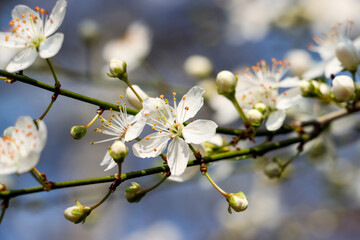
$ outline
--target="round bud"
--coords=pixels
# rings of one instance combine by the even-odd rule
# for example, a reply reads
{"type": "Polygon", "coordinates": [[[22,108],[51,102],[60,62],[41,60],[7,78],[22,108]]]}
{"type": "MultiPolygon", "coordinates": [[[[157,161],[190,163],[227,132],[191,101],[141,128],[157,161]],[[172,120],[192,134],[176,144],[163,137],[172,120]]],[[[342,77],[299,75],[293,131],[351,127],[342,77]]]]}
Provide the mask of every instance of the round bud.
{"type": "Polygon", "coordinates": [[[300,81],[300,85],[299,86],[302,93],[304,95],[308,94],[311,90],[311,86],[310,82],[305,80],[306,81],[300,81]]]}
{"type": "Polygon", "coordinates": [[[199,55],[192,55],[185,60],[184,65],[184,69],[187,74],[195,78],[201,79],[207,77],[211,74],[213,70],[213,66],[210,60],[206,57],[199,55]]]}
{"type": "Polygon", "coordinates": [[[116,77],[122,80],[124,75],[126,72],[127,65],[125,61],[115,58],[110,59],[109,68],[111,75],[108,76],[115,77],[116,77]]]}
{"type": "Polygon", "coordinates": [[[87,132],[87,130],[86,126],[73,126],[70,131],[71,136],[75,139],[78,140],[85,136],[87,132]]]}
{"type": "Polygon", "coordinates": [[[81,21],[78,28],[81,38],[86,42],[92,42],[96,40],[99,36],[99,26],[97,22],[91,19],[86,19],[82,21],[81,21]]]}
{"type": "Polygon", "coordinates": [[[255,104],[253,108],[257,110],[261,113],[263,114],[263,112],[264,114],[267,108],[267,106],[263,103],[258,103],[256,104],[255,104]]]}
{"type": "Polygon", "coordinates": [[[278,178],[280,177],[282,173],[282,169],[280,167],[278,163],[272,161],[267,163],[266,164],[264,167],[264,173],[270,178],[278,178]]]}
{"type": "Polygon", "coordinates": [[[127,155],[128,153],[128,149],[125,144],[121,141],[120,140],[116,140],[111,146],[109,149],[110,156],[113,158],[116,163],[122,163],[127,155]]]}
{"type": "Polygon", "coordinates": [[[252,123],[252,125],[257,127],[261,125],[263,118],[263,114],[259,111],[256,109],[250,109],[246,114],[247,120],[248,120],[251,125],[252,123]]]}
{"type": "Polygon", "coordinates": [[[125,189],[125,198],[131,203],[138,202],[145,196],[146,192],[147,191],[143,191],[139,184],[135,182],[131,182],[132,186],[129,187],[125,189]]]}
{"type": "Polygon", "coordinates": [[[344,39],[344,40],[339,42],[336,46],[336,56],[341,63],[343,67],[347,70],[351,71],[355,71],[357,68],[359,64],[360,60],[358,52],[352,41],[348,39],[344,39]]]}
{"type": "Polygon", "coordinates": [[[336,100],[341,101],[349,101],[355,91],[354,83],[352,79],[348,76],[344,75],[342,75],[334,78],[334,79],[332,82],[332,86],[331,91],[333,94],[336,100]]]}
{"type": "Polygon", "coordinates": [[[236,85],[237,83],[237,79],[233,73],[229,71],[225,70],[218,73],[216,79],[216,84],[218,91],[219,94],[222,95],[234,94],[236,85]]]}
{"type": "Polygon", "coordinates": [[[73,222],[76,224],[81,222],[85,222],[86,217],[90,214],[91,210],[90,207],[76,205],[66,209],[64,212],[64,217],[71,222],[73,222]]]}
{"type": "Polygon", "coordinates": [[[320,83],[319,88],[320,93],[325,96],[330,96],[330,86],[328,84],[324,83],[320,83]]]}
{"type": "Polygon", "coordinates": [[[248,206],[248,200],[246,196],[243,192],[239,192],[235,194],[233,193],[228,194],[227,200],[229,204],[229,211],[231,214],[231,208],[237,212],[241,212],[246,210],[248,206]]]}
{"type": "MultiPolygon", "coordinates": [[[[133,91],[132,90],[132,89],[128,87],[126,90],[126,93],[125,93],[127,101],[136,109],[140,111],[143,107],[142,103],[140,101],[133,91]]],[[[148,96],[140,87],[136,85],[132,85],[132,86],[137,93],[140,97],[143,101],[144,100],[149,97],[148,96]]]]}

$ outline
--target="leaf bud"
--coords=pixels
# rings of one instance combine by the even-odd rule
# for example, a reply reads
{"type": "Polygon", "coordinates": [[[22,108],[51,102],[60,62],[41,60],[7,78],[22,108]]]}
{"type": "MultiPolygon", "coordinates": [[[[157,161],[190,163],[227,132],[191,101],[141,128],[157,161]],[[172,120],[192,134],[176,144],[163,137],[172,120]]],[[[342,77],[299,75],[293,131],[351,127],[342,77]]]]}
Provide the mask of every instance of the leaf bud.
{"type": "Polygon", "coordinates": [[[227,200],[229,204],[228,210],[231,215],[231,208],[237,212],[241,212],[246,210],[248,206],[248,200],[246,196],[243,192],[242,192],[235,193],[229,193],[227,197],[227,200]]]}
{"type": "Polygon", "coordinates": [[[81,125],[79,126],[73,126],[70,131],[71,136],[75,139],[78,140],[85,136],[87,132],[87,130],[86,126],[81,125]]]}
{"type": "Polygon", "coordinates": [[[139,184],[135,182],[131,182],[132,186],[129,187],[125,189],[125,198],[131,203],[138,202],[144,197],[147,192],[143,190],[139,184]]]}
{"type": "Polygon", "coordinates": [[[333,94],[336,100],[343,102],[344,101],[349,101],[353,95],[355,91],[354,83],[352,79],[349,76],[343,75],[339,76],[336,76],[332,82],[332,86],[331,91],[333,94]]]}

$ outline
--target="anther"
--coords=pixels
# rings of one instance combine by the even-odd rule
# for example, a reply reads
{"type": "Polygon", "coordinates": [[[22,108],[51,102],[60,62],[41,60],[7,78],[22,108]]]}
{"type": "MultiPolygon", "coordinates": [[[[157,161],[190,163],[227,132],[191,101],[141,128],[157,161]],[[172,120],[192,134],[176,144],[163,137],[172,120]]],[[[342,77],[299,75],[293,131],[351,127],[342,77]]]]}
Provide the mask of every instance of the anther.
{"type": "Polygon", "coordinates": [[[146,140],[149,140],[151,138],[148,136],[147,135],[146,140]]]}
{"type": "Polygon", "coordinates": [[[185,110],[189,110],[189,106],[188,108],[186,105],[185,110]]]}

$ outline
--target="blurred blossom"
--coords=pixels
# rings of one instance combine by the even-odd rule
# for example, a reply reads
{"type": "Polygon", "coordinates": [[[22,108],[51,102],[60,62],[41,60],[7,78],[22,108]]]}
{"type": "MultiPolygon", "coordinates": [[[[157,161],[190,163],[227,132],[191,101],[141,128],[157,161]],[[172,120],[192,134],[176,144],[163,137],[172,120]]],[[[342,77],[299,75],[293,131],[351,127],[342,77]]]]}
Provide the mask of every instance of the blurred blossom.
{"type": "Polygon", "coordinates": [[[187,74],[195,78],[200,79],[208,77],[212,72],[213,70],[213,65],[211,61],[207,57],[200,55],[191,55],[185,60],[184,65],[184,69],[187,74]]]}
{"type": "Polygon", "coordinates": [[[140,65],[142,60],[147,57],[150,52],[152,43],[152,33],[148,26],[143,23],[139,21],[135,21],[129,25],[124,35],[120,38],[111,40],[105,44],[102,53],[104,59],[107,63],[113,58],[117,58],[122,59],[127,62],[128,71],[134,70],[136,68],[140,65]]]}
{"type": "Polygon", "coordinates": [[[289,69],[292,75],[297,76],[301,78],[304,73],[308,70],[310,69],[313,64],[313,61],[309,52],[301,49],[290,49],[286,54],[285,59],[291,63],[289,69]]]}
{"type": "Polygon", "coordinates": [[[79,23],[78,30],[81,38],[86,42],[90,42],[94,41],[99,37],[100,31],[99,26],[97,22],[91,19],[85,19],[79,23]]]}

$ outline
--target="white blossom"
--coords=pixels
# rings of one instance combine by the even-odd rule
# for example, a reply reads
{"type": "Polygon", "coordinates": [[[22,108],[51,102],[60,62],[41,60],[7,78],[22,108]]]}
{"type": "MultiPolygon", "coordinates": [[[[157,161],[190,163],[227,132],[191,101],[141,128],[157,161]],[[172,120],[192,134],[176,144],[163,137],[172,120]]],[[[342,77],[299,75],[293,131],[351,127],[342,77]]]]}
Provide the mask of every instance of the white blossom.
{"type": "Polygon", "coordinates": [[[37,7],[36,6],[35,11],[24,5],[17,5],[12,12],[12,19],[9,24],[14,29],[10,32],[0,32],[0,46],[4,47],[21,49],[21,51],[14,56],[5,69],[10,72],[14,72],[25,69],[32,65],[39,53],[40,57],[45,59],[52,57],[57,54],[61,47],[63,42],[64,36],[62,33],[53,34],[60,26],[63,21],[65,15],[67,3],[65,0],[59,0],[54,7],[50,15],[47,10],[37,7]]]}
{"type": "Polygon", "coordinates": [[[39,161],[41,152],[45,145],[47,136],[47,130],[43,121],[37,120],[35,124],[32,118],[28,116],[25,116],[18,119],[14,127],[7,128],[4,132],[4,137],[0,138],[0,174],[24,173],[30,171],[39,161]]]}
{"type": "Polygon", "coordinates": [[[346,101],[350,100],[350,99],[355,92],[355,88],[353,80],[348,76],[344,75],[340,76],[336,76],[332,82],[332,86],[331,91],[336,99],[340,101],[346,101]]]}
{"type": "Polygon", "coordinates": [[[184,122],[193,117],[199,111],[203,104],[203,96],[204,90],[196,85],[188,91],[183,97],[179,104],[176,103],[176,93],[174,93],[174,103],[173,107],[169,106],[168,101],[161,96],[161,98],[149,98],[144,101],[144,106],[143,110],[147,119],[147,124],[151,126],[156,132],[149,135],[137,143],[133,144],[133,151],[135,155],[142,158],[155,157],[159,155],[165,151],[168,142],[170,142],[167,152],[167,161],[172,175],[179,176],[185,171],[190,154],[190,149],[188,145],[192,143],[199,144],[213,137],[215,133],[217,126],[215,122],[208,120],[196,120],[184,126],[184,122]]]}

